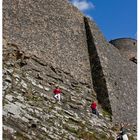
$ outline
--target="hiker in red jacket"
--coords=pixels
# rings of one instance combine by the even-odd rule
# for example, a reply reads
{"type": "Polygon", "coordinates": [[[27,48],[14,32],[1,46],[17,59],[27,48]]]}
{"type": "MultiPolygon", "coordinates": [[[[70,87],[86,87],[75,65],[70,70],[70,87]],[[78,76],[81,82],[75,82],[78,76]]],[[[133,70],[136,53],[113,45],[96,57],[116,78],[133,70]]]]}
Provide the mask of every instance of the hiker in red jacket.
{"type": "Polygon", "coordinates": [[[54,96],[58,101],[60,101],[60,97],[61,91],[58,85],[56,88],[56,89],[53,90],[54,96]]]}
{"type": "Polygon", "coordinates": [[[95,114],[99,117],[99,114],[97,110],[97,105],[95,101],[91,104],[92,113],[95,114]]]}

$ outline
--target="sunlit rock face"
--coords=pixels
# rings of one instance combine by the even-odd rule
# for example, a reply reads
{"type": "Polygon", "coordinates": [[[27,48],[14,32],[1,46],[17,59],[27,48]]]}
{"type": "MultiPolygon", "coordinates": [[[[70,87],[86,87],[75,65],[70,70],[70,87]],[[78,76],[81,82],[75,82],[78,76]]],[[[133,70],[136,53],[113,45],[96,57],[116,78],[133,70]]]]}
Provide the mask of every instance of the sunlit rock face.
{"type": "MultiPolygon", "coordinates": [[[[33,0],[11,0],[13,1],[5,0],[3,2],[3,131],[3,137],[7,140],[11,139],[42,140],[84,140],[115,139],[116,133],[113,127],[115,122],[119,123],[124,121],[131,125],[136,126],[136,64],[126,59],[120,54],[119,50],[106,41],[102,34],[94,22],[88,19],[66,0],[43,0],[39,1],[33,0]],[[90,106],[93,100],[98,100],[98,109],[101,117],[99,118],[91,113],[90,106]],[[53,90],[57,85],[62,89],[61,102],[59,103],[53,98],[53,90]]],[[[129,136],[134,137],[135,133],[129,133],[129,136]]],[[[129,131],[133,130],[133,126],[129,131]]]]}
{"type": "Polygon", "coordinates": [[[87,45],[85,33],[85,29],[83,19],[83,15],[74,7],[65,0],[56,1],[56,0],[29,1],[25,0],[19,1],[21,0],[11,0],[13,1],[6,0],[3,4],[3,11],[4,15],[3,17],[4,37],[9,40],[11,44],[19,45],[20,49],[27,51],[33,55],[45,61],[45,63],[53,65],[55,67],[59,68],[64,71],[71,74],[75,79],[84,83],[90,83],[90,68],[87,49],[87,45]]]}
{"type": "Polygon", "coordinates": [[[130,38],[118,38],[120,39],[115,39],[110,41],[110,43],[114,45],[117,49],[119,49],[120,52],[122,56],[135,63],[137,63],[137,40],[130,38]]]}

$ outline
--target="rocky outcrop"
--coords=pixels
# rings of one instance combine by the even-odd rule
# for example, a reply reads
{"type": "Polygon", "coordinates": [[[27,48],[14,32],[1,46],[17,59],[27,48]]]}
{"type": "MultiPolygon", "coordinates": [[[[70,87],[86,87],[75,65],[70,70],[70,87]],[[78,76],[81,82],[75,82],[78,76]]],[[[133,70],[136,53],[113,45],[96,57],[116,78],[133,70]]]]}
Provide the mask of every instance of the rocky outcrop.
{"type": "MultiPolygon", "coordinates": [[[[112,129],[115,122],[119,123],[123,121],[127,122],[136,127],[136,65],[130,61],[127,60],[120,55],[119,50],[106,41],[94,22],[93,22],[86,18],[73,6],[66,0],[52,0],[30,1],[24,0],[20,1],[14,0],[10,1],[6,0],[3,3],[3,66],[3,121],[4,137],[6,140],[11,139],[16,139],[57,140],[61,139],[68,140],[89,140],[114,139],[116,135],[115,131],[112,129]],[[91,114],[90,105],[97,97],[99,104],[99,112],[102,118],[97,118],[95,115],[91,114]],[[53,97],[52,92],[56,85],[59,85],[62,90],[62,98],[61,103],[57,103],[53,97]]],[[[133,130],[132,125],[130,130],[133,130]]]]}

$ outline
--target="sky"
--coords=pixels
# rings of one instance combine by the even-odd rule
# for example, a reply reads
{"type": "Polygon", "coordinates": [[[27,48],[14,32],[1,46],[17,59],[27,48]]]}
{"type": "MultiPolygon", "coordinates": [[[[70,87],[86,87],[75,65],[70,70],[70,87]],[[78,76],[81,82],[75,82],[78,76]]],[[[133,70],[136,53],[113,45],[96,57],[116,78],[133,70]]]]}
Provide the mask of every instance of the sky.
{"type": "Polygon", "coordinates": [[[88,16],[93,20],[94,20],[100,29],[103,33],[106,39],[109,41],[113,39],[127,37],[137,39],[137,0],[70,0],[73,4],[74,5],[87,16],[88,16]]]}

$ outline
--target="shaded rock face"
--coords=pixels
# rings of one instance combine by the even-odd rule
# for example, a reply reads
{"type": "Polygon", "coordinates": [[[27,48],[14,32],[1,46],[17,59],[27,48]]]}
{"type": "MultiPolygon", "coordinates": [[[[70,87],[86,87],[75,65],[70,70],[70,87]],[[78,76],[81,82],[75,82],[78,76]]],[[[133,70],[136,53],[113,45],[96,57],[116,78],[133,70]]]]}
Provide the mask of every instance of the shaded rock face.
{"type": "Polygon", "coordinates": [[[137,96],[137,86],[136,88],[137,83],[136,74],[137,76],[137,71],[135,63],[132,63],[132,62],[125,59],[120,55],[119,51],[107,42],[104,38],[102,34],[98,29],[96,25],[96,24],[85,18],[86,25],[87,31],[87,35],[89,44],[88,47],[89,47],[90,59],[92,70],[93,83],[95,91],[96,91],[98,100],[99,100],[103,107],[107,108],[113,115],[113,120],[114,122],[118,122],[121,120],[126,122],[130,122],[136,124],[136,116],[137,116],[136,112],[137,108],[136,109],[137,103],[136,104],[137,96]],[[94,61],[98,61],[95,64],[94,61]],[[108,106],[111,105],[111,107],[108,106]],[[106,86],[101,86],[104,85],[106,86]]]}
{"type": "Polygon", "coordinates": [[[127,38],[122,38],[118,39],[115,39],[110,41],[109,43],[113,44],[117,49],[119,49],[120,52],[122,56],[135,63],[137,63],[137,41],[135,39],[127,38]]]}
{"type": "Polygon", "coordinates": [[[10,1],[6,0],[3,3],[3,89],[3,121],[4,139],[28,139],[57,140],[61,139],[68,140],[88,140],[115,139],[115,133],[111,130],[112,126],[111,120],[114,122],[119,122],[124,121],[136,125],[136,65],[125,59],[120,55],[119,51],[107,42],[95,24],[85,17],[73,6],[65,0],[52,0],[30,1],[24,0],[20,1],[14,0],[10,1]],[[99,113],[103,114],[104,109],[108,111],[109,115],[105,118],[97,118],[95,115],[91,114],[90,106],[93,100],[95,100],[97,98],[101,107],[99,107],[99,113]],[[53,90],[57,84],[62,90],[61,103],[57,103],[53,97],[53,90]]]}

